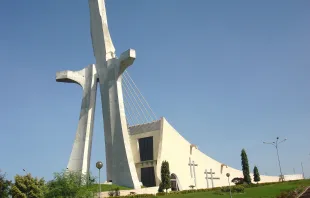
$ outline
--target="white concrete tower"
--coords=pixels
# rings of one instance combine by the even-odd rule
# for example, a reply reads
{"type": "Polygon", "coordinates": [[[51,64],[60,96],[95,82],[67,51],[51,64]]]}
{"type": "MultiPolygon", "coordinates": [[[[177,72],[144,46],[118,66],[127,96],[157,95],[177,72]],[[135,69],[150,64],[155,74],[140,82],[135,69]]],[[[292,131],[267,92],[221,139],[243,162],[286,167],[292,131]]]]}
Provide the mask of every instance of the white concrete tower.
{"type": "Polygon", "coordinates": [[[92,139],[93,133],[94,115],[96,100],[97,78],[96,70],[95,65],[89,65],[89,66],[79,71],[64,71],[56,73],[56,81],[58,82],[77,83],[82,87],[83,91],[83,95],[80,114],[78,126],[70,158],[68,164],[67,169],[70,171],[80,171],[86,175],[89,171],[90,159],[91,155],[92,139]]]}
{"type": "Polygon", "coordinates": [[[128,66],[132,64],[135,59],[135,50],[130,49],[121,54],[120,58],[117,58],[115,54],[115,49],[109,33],[105,5],[105,0],[89,0],[91,33],[93,50],[96,61],[96,68],[98,75],[100,87],[104,125],[106,156],[107,180],[112,180],[113,183],[138,189],[140,185],[134,163],[131,149],[124,107],[122,88],[122,74],[128,66]]]}

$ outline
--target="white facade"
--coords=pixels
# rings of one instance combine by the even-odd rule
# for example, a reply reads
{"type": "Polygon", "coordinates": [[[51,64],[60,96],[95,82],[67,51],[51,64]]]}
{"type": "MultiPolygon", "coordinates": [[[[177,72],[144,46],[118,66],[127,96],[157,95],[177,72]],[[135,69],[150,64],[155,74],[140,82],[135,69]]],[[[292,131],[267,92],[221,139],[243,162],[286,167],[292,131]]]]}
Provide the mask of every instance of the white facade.
{"type": "MultiPolygon", "coordinates": [[[[230,179],[237,177],[243,177],[242,171],[233,168],[227,165],[221,163],[207,156],[196,147],[185,139],[169,124],[165,118],[161,118],[161,120],[148,124],[132,127],[130,129],[130,137],[133,154],[138,176],[141,182],[141,167],[149,167],[153,166],[155,170],[155,177],[157,187],[160,181],[160,173],[161,163],[165,160],[169,162],[170,169],[170,173],[176,175],[179,189],[180,190],[190,189],[191,184],[197,188],[212,188],[212,181],[210,173],[209,178],[207,183],[205,171],[207,169],[209,173],[211,168],[214,173],[213,177],[219,179],[213,179],[213,187],[227,186],[228,184],[226,173],[230,173],[230,179]],[[149,137],[153,136],[154,145],[153,143],[154,160],[152,162],[148,161],[144,163],[139,158],[138,140],[145,137],[149,137]],[[196,164],[195,169],[189,165],[189,160],[193,161],[196,164]]],[[[261,179],[260,183],[273,182],[279,181],[279,176],[267,176],[261,175],[261,179]]],[[[286,175],[284,180],[294,180],[303,179],[301,174],[294,175],[286,175]]]]}
{"type": "MultiPolygon", "coordinates": [[[[137,189],[141,188],[140,183],[141,182],[150,186],[158,186],[160,182],[160,168],[162,161],[166,160],[170,163],[170,168],[173,178],[173,182],[177,184],[179,190],[187,189],[192,185],[199,188],[213,187],[227,185],[226,173],[230,173],[232,178],[242,176],[242,172],[220,163],[207,156],[198,150],[196,146],[189,143],[163,118],[155,122],[137,126],[128,127],[125,113],[122,88],[122,75],[126,68],[133,64],[136,56],[135,51],[130,49],[122,53],[119,59],[116,55],[109,31],[108,26],[104,0],[89,0],[90,16],[90,29],[94,55],[96,60],[96,64],[92,64],[80,71],[65,71],[56,73],[56,80],[60,82],[71,82],[79,84],[83,89],[83,96],[79,121],[75,139],[72,150],[67,169],[70,171],[80,171],[84,173],[89,173],[93,129],[97,82],[99,82],[100,87],[104,125],[106,157],[107,180],[119,185],[130,187],[137,189]],[[213,178],[206,180],[205,172],[214,172],[213,178]],[[140,144],[148,149],[140,149],[140,144]],[[149,140],[143,142],[141,138],[145,138],[149,140]],[[141,156],[145,156],[147,160],[141,159],[141,156]]],[[[261,176],[262,182],[267,182],[278,181],[279,177],[261,176]]],[[[302,175],[291,175],[286,178],[291,180],[298,179],[302,179],[302,175]]]]}

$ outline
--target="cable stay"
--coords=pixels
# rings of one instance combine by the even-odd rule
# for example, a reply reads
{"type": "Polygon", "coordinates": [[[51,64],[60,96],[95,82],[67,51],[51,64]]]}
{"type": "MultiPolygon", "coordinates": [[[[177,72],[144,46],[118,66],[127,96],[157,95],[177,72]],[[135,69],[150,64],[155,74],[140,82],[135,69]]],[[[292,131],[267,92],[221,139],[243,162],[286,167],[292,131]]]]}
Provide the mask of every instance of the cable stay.
{"type": "Polygon", "coordinates": [[[142,125],[148,123],[150,123],[157,120],[158,118],[143,95],[142,94],[133,80],[127,71],[125,71],[122,76],[122,83],[123,95],[125,112],[127,123],[129,127],[132,126],[142,125]]]}

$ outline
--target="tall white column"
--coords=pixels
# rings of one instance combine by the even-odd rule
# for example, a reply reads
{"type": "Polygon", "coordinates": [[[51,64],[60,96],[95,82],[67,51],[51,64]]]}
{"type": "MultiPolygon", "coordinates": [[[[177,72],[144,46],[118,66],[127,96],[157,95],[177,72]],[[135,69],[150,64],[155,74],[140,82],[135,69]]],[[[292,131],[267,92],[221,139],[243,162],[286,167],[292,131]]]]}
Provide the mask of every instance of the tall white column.
{"type": "Polygon", "coordinates": [[[92,140],[93,132],[94,116],[96,100],[97,78],[96,70],[95,65],[89,65],[89,66],[79,71],[64,71],[56,73],[56,81],[60,82],[75,83],[80,85],[83,89],[83,95],[80,114],[76,135],[67,168],[70,171],[80,171],[86,175],[89,171],[89,167],[91,154],[92,140]]]}
{"type": "Polygon", "coordinates": [[[96,59],[96,69],[97,69],[100,86],[104,123],[105,143],[106,145],[107,179],[116,184],[131,187],[136,189],[141,187],[140,186],[132,154],[128,131],[124,108],[121,81],[121,76],[125,69],[132,64],[135,59],[135,50],[129,50],[125,52],[118,59],[115,54],[115,49],[109,33],[104,0],[89,0],[90,13],[91,33],[94,55],[96,59]]]}

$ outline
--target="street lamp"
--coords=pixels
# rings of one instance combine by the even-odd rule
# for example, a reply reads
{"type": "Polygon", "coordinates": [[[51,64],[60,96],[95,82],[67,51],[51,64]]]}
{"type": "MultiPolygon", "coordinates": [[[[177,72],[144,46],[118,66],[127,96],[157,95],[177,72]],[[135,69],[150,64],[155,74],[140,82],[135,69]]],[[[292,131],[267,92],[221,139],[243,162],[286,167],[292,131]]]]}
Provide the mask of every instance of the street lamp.
{"type": "Polygon", "coordinates": [[[280,178],[282,182],[284,181],[284,177],[282,173],[281,165],[278,151],[278,145],[283,142],[287,140],[287,138],[286,138],[279,142],[279,137],[277,137],[275,142],[262,142],[265,144],[270,144],[274,146],[275,146],[276,150],[277,150],[277,154],[279,166],[280,172],[280,178]]]}
{"type": "Polygon", "coordinates": [[[301,162],[302,171],[303,179],[305,179],[303,166],[303,163],[301,162]]]}
{"type": "Polygon", "coordinates": [[[99,173],[99,184],[98,182],[99,188],[99,198],[101,197],[101,190],[100,177],[100,170],[103,166],[103,163],[100,161],[99,160],[96,164],[97,169],[98,167],[99,173]]]}
{"type": "Polygon", "coordinates": [[[229,186],[230,192],[230,198],[232,198],[231,189],[230,185],[230,181],[229,176],[230,178],[230,173],[227,173],[226,175],[228,179],[229,186]]]}
{"type": "Polygon", "coordinates": [[[27,176],[28,174],[27,170],[23,168],[23,170],[26,174],[27,176]]]}

